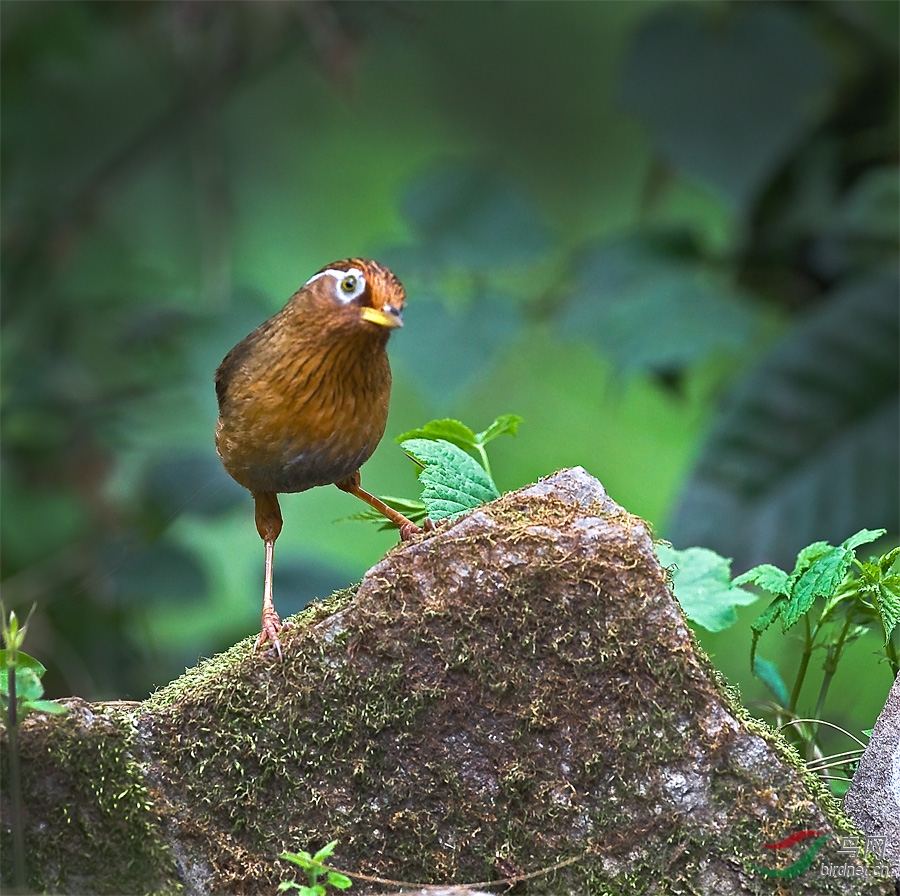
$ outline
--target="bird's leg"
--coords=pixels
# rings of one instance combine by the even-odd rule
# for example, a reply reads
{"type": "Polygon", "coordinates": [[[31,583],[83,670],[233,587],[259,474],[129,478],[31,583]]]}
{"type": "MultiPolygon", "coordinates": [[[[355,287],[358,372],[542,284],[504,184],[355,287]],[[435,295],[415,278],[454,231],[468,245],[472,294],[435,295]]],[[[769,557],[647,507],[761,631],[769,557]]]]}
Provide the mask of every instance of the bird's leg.
{"type": "Polygon", "coordinates": [[[334,484],[340,489],[359,498],[376,510],[397,526],[400,531],[401,540],[409,540],[413,535],[420,534],[424,531],[430,531],[434,530],[434,525],[430,520],[426,519],[422,528],[399,512],[362,488],[360,484],[360,474],[357,470],[354,474],[334,484]]]}
{"type": "Polygon", "coordinates": [[[285,628],[274,608],[273,595],[273,563],[275,542],[282,529],[283,522],[277,497],[274,492],[259,492],[254,494],[256,527],[265,545],[265,577],[261,631],[254,648],[258,649],[269,640],[281,659],[281,645],[277,634],[285,628]]]}

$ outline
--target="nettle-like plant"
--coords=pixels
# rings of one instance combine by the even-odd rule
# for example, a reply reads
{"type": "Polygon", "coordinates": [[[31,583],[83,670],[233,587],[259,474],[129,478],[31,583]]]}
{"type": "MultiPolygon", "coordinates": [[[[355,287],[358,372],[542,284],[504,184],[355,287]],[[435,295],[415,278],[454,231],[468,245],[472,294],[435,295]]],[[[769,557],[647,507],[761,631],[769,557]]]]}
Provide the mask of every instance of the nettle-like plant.
{"type": "MultiPolygon", "coordinates": [[[[501,496],[493,478],[485,446],[501,435],[515,435],[522,417],[507,413],[496,418],[486,430],[477,433],[460,421],[450,418],[433,420],[420,427],[397,436],[395,440],[419,468],[418,478],[424,487],[420,500],[381,495],[382,500],[416,522],[427,517],[436,523],[453,518],[501,496]]],[[[374,510],[366,510],[350,518],[378,522],[383,529],[395,526],[374,510]]]]}
{"type": "MultiPolygon", "coordinates": [[[[764,563],[733,579],[730,574],[730,561],[702,547],[678,551],[667,545],[657,545],[657,553],[671,576],[677,597],[688,618],[715,632],[736,622],[735,606],[753,602],[759,597],[742,586],[753,585],[773,596],[770,603],[751,625],[750,663],[753,673],[763,681],[773,697],[765,708],[781,727],[788,727],[812,767],[823,773],[838,765],[849,771],[860,750],[854,749],[835,757],[823,756],[819,743],[819,725],[838,727],[822,719],[826,698],[846,645],[871,631],[882,637],[885,657],[895,675],[900,671],[900,573],[894,569],[900,556],[900,546],[864,562],[856,556],[857,549],[885,535],[885,529],[862,530],[836,546],[820,540],[801,550],[791,573],[764,563]],[[802,645],[799,664],[790,689],[777,666],[756,653],[761,636],[778,621],[784,634],[802,624],[802,645]],[[817,651],[823,652],[822,673],[812,719],[798,717],[799,698],[809,673],[812,656],[817,651]]],[[[863,742],[850,735],[861,747],[863,742]]]]}
{"type": "Polygon", "coordinates": [[[306,873],[307,881],[306,885],[295,881],[283,881],[279,884],[278,891],[294,890],[297,896],[326,896],[328,888],[347,889],[353,884],[348,876],[325,865],[323,861],[331,856],[338,842],[334,840],[314,854],[305,851],[295,852],[284,851],[278,857],[293,863],[306,873]]]}

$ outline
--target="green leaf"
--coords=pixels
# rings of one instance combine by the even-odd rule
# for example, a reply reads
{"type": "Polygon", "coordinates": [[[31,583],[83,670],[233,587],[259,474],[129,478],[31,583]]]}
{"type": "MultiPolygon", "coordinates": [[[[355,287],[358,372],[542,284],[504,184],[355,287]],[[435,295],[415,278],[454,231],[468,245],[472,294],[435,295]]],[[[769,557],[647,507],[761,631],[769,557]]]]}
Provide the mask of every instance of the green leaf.
{"type": "Polygon", "coordinates": [[[338,840],[333,840],[320,849],[312,858],[313,863],[320,865],[322,865],[327,858],[331,857],[337,845],[338,840]]]}
{"type": "Polygon", "coordinates": [[[762,564],[747,571],[733,580],[733,585],[753,584],[775,595],[787,595],[788,574],[782,570],[770,564],[762,564]]]}
{"type": "Polygon", "coordinates": [[[878,562],[882,572],[886,574],[892,567],[900,554],[900,545],[880,557],[878,562]]]}
{"type": "Polygon", "coordinates": [[[518,425],[524,420],[521,416],[513,414],[507,414],[497,417],[487,429],[477,434],[475,438],[478,444],[484,446],[498,437],[505,434],[515,436],[517,433],[518,425]]]}
{"type": "Polygon", "coordinates": [[[885,633],[885,645],[889,641],[894,630],[900,622],[900,573],[885,577],[881,582],[880,585],[873,595],[874,602],[879,614],[885,633]]]}
{"type": "Polygon", "coordinates": [[[401,446],[412,458],[424,466],[418,477],[425,487],[422,496],[430,518],[436,522],[442,519],[452,518],[500,496],[492,479],[473,458],[457,446],[444,440],[411,439],[403,442],[401,446]]]}
{"type": "Polygon", "coordinates": [[[289,861],[305,869],[309,868],[313,861],[312,857],[308,852],[302,851],[298,853],[285,851],[279,854],[279,858],[289,861]]]}
{"type": "Polygon", "coordinates": [[[478,443],[478,436],[466,425],[456,419],[445,418],[430,421],[422,427],[408,431],[396,437],[394,441],[400,443],[413,439],[445,440],[465,450],[475,450],[478,443]]]}
{"type": "Polygon", "coordinates": [[[662,565],[670,568],[674,565],[673,578],[675,594],[687,617],[710,631],[721,631],[738,621],[734,607],[749,604],[757,600],[758,596],[733,585],[730,572],[731,561],[705,548],[695,547],[679,550],[658,543],[656,551],[662,565]]]}
{"type": "Polygon", "coordinates": [[[59,715],[67,713],[68,709],[64,706],[49,700],[35,700],[31,701],[27,701],[23,707],[23,710],[28,711],[42,712],[54,715],[59,715]]]}
{"type": "Polygon", "coordinates": [[[817,541],[803,548],[798,554],[794,569],[791,574],[788,584],[789,591],[792,589],[803,573],[812,566],[812,564],[831,551],[834,550],[834,546],[825,541],[817,541]]]}
{"type": "Polygon", "coordinates": [[[768,606],[763,612],[751,625],[753,631],[760,634],[768,628],[775,620],[779,618],[788,602],[788,598],[783,595],[778,595],[768,606]]]}
{"type": "Polygon", "coordinates": [[[788,631],[812,606],[818,597],[830,598],[841,583],[852,560],[852,552],[842,547],[830,547],[828,551],[819,553],[816,558],[801,574],[792,586],[788,603],[781,615],[782,631],[788,631]]]}
{"type": "MultiPolygon", "coordinates": [[[[31,666],[15,668],[16,702],[26,702],[40,699],[44,691],[43,686],[37,673],[31,666]]],[[[0,675],[0,692],[4,697],[8,697],[8,688],[9,678],[5,669],[4,673],[0,675]]]]}
{"type": "MultiPolygon", "coordinates": [[[[40,678],[45,674],[46,669],[41,662],[18,649],[15,653],[17,668],[30,668],[40,678]]],[[[11,662],[13,656],[12,652],[5,649],[0,649],[0,668],[8,668],[11,662]]]]}
{"type": "Polygon", "coordinates": [[[300,889],[301,885],[295,881],[281,881],[278,886],[278,891],[280,892],[285,891],[291,889],[300,889]]]}
{"type": "Polygon", "coordinates": [[[886,534],[886,529],[871,530],[863,529],[844,541],[841,546],[848,550],[854,551],[859,546],[873,542],[882,536],[886,534]]]}
{"type": "Polygon", "coordinates": [[[787,688],[775,664],[769,660],[756,656],[752,668],[753,673],[767,686],[780,706],[786,707],[789,700],[787,688]]]}
{"type": "Polygon", "coordinates": [[[326,879],[328,885],[332,886],[339,889],[346,889],[352,886],[352,880],[341,872],[329,871],[326,879]]]}

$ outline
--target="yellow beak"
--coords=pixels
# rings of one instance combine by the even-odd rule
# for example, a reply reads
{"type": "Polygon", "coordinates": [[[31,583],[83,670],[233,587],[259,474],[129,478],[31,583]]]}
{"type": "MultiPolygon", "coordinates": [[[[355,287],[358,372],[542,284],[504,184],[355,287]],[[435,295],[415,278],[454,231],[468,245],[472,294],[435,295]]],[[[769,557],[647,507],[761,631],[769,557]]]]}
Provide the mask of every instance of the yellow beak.
{"type": "Polygon", "coordinates": [[[365,306],[360,309],[360,314],[363,319],[389,329],[398,328],[403,327],[402,315],[400,311],[387,304],[383,309],[377,309],[369,306],[365,306]]]}

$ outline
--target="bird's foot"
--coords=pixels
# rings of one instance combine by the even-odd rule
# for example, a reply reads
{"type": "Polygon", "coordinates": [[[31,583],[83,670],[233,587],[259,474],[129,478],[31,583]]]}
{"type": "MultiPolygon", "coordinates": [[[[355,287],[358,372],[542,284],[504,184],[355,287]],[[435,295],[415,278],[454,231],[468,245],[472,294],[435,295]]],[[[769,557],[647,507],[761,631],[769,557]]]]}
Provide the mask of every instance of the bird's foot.
{"type": "Polygon", "coordinates": [[[283,658],[281,644],[278,634],[293,627],[293,623],[289,622],[282,622],[276,611],[272,611],[263,613],[261,630],[254,647],[254,651],[259,650],[267,642],[271,642],[272,646],[275,650],[279,659],[283,658]]]}
{"type": "Polygon", "coordinates": [[[402,542],[411,540],[413,536],[429,532],[436,531],[437,526],[431,519],[426,517],[421,527],[410,521],[408,521],[399,527],[400,538],[402,542]]]}

